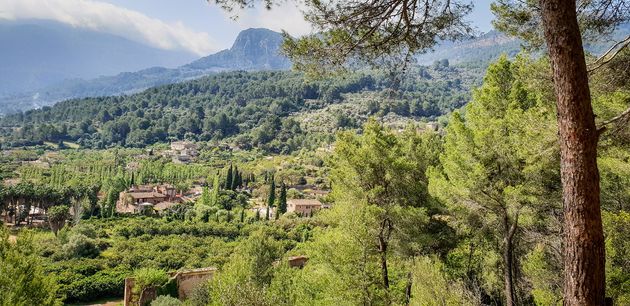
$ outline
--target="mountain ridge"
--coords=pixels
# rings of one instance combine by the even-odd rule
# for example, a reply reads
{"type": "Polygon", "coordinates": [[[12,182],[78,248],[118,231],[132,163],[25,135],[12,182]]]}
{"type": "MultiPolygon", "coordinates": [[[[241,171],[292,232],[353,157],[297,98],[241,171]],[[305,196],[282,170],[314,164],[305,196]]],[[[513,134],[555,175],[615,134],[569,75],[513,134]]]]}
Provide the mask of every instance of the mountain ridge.
{"type": "Polygon", "coordinates": [[[134,93],[151,87],[175,83],[193,79],[224,71],[244,70],[248,71],[261,70],[287,70],[292,66],[287,57],[279,53],[283,38],[281,33],[266,29],[258,28],[252,28],[241,31],[230,49],[220,51],[176,68],[152,67],[133,72],[123,72],[112,76],[108,76],[87,80],[68,80],[41,90],[15,95],[0,97],[0,115],[51,105],[62,100],[95,96],[104,96],[134,93]],[[18,106],[11,109],[11,105],[18,106]]]}

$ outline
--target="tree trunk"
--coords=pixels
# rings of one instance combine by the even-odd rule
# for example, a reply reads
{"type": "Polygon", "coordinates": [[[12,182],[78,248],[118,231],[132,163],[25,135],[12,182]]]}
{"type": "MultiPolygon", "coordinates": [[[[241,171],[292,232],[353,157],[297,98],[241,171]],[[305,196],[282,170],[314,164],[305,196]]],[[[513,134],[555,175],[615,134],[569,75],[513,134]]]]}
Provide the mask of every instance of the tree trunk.
{"type": "Polygon", "coordinates": [[[381,265],[382,275],[382,279],[384,288],[387,289],[389,288],[388,270],[387,261],[387,254],[388,244],[383,237],[379,237],[379,249],[381,265]]]}
{"type": "Polygon", "coordinates": [[[603,305],[605,296],[604,253],[604,245],[600,207],[599,175],[596,162],[598,133],[596,129],[591,102],[587,72],[580,32],[577,21],[575,0],[540,0],[541,10],[545,37],[553,70],[553,77],[557,100],[558,121],[561,155],[561,173],[563,192],[564,222],[564,305],[603,305]]]}
{"type": "Polygon", "coordinates": [[[388,245],[391,234],[392,228],[392,224],[389,219],[385,218],[381,223],[380,227],[380,231],[378,237],[379,245],[379,249],[378,249],[380,257],[382,278],[383,286],[385,290],[386,298],[386,304],[390,306],[391,302],[389,295],[389,281],[388,272],[387,257],[388,245]]]}
{"type": "Polygon", "coordinates": [[[514,281],[513,270],[514,272],[513,255],[513,240],[508,233],[504,240],[503,260],[505,265],[504,272],[504,279],[506,302],[506,306],[512,306],[516,304],[514,281]]]}

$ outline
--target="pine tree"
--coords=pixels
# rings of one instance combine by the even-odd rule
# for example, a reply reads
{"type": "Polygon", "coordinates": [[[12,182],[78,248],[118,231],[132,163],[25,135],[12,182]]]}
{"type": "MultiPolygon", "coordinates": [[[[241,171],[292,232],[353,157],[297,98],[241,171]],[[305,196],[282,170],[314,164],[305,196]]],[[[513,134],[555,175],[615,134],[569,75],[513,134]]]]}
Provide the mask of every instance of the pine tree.
{"type": "Polygon", "coordinates": [[[278,203],[278,215],[283,214],[287,212],[287,192],[285,183],[283,182],[281,186],[281,188],[278,203]]]}

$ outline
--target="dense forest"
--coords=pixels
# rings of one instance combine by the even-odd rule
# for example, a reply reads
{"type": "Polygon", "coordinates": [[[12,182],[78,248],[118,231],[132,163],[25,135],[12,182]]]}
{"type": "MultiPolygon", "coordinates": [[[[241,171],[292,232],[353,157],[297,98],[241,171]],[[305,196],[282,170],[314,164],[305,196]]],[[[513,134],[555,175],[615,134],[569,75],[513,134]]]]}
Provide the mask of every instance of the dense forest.
{"type": "Polygon", "coordinates": [[[52,106],[2,118],[4,147],[30,145],[48,142],[71,141],[88,148],[103,148],[115,146],[140,147],[155,143],[176,140],[221,140],[232,137],[237,144],[258,147],[270,152],[289,152],[298,148],[312,146],[319,142],[316,133],[307,134],[303,125],[294,118],[298,115],[324,109],[328,106],[341,103],[350,96],[361,101],[363,107],[336,114],[329,122],[320,122],[315,125],[330,125],[330,129],[358,127],[370,115],[386,116],[389,112],[404,117],[433,119],[463,105],[469,98],[469,89],[479,80],[479,73],[472,69],[449,66],[445,59],[430,67],[418,67],[408,77],[400,78],[377,72],[346,75],[327,80],[306,81],[300,73],[286,72],[238,72],[222,73],[197,80],[154,88],[130,96],[91,98],[65,101],[52,106]]]}

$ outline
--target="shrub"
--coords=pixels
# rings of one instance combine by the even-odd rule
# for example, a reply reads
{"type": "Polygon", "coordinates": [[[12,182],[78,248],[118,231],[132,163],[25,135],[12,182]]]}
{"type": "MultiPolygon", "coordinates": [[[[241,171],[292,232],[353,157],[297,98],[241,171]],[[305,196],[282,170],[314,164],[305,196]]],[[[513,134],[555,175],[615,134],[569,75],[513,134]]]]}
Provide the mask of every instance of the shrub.
{"type": "Polygon", "coordinates": [[[135,280],[135,284],[134,291],[138,292],[138,293],[149,287],[158,287],[163,285],[168,282],[169,278],[165,271],[163,270],[148,268],[142,268],[135,271],[134,274],[135,280]]]}
{"type": "Polygon", "coordinates": [[[183,303],[176,298],[166,295],[161,295],[151,302],[150,306],[179,306],[183,303]]]}
{"type": "Polygon", "coordinates": [[[81,257],[94,258],[100,254],[100,250],[95,240],[90,238],[82,234],[72,234],[69,238],[67,243],[62,246],[62,251],[66,258],[83,258],[81,257]]]}

